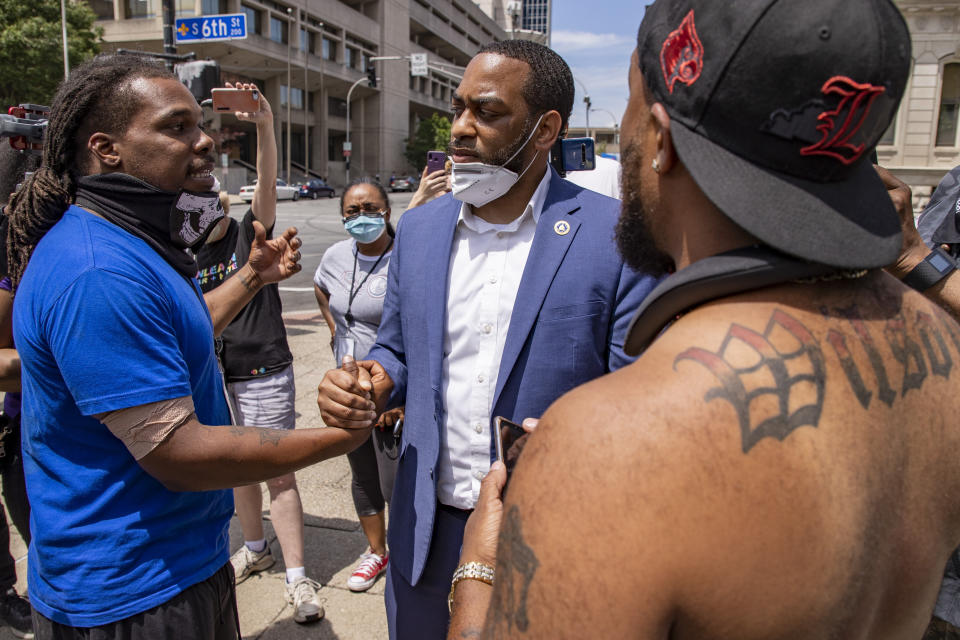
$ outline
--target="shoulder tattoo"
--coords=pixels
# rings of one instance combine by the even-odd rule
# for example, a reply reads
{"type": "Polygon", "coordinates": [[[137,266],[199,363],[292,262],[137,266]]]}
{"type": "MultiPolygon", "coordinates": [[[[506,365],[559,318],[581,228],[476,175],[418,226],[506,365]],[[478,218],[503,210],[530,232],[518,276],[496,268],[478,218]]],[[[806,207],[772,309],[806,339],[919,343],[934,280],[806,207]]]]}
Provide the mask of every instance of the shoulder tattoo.
{"type": "Polygon", "coordinates": [[[868,409],[875,398],[888,407],[911,391],[920,389],[930,376],[948,379],[952,370],[954,356],[948,343],[960,357],[960,332],[952,319],[932,304],[929,312],[920,310],[910,319],[902,313],[887,318],[881,332],[874,324],[873,333],[856,306],[821,310],[825,318],[841,320],[828,329],[822,341],[794,317],[780,309],[774,310],[762,334],[736,323],[731,325],[717,352],[698,347],[687,348],[674,359],[674,370],[679,362],[689,360],[704,365],[721,383],[707,392],[704,400],[724,399],[732,405],[738,416],[743,452],[748,453],[762,438],[773,437],[781,441],[802,426],[818,427],[828,381],[823,351],[828,350],[835,356],[854,396],[863,409],[868,409]]]}
{"type": "Polygon", "coordinates": [[[817,341],[804,325],[785,312],[776,309],[762,334],[738,324],[732,324],[717,353],[698,347],[688,349],[677,356],[674,365],[683,360],[691,360],[702,364],[716,376],[721,385],[706,393],[705,401],[722,398],[731,403],[738,415],[743,452],[747,453],[763,437],[774,437],[781,441],[797,428],[804,426],[817,427],[823,406],[826,375],[822,351],[817,341]],[[771,401],[775,402],[773,414],[765,417],[753,417],[757,412],[751,412],[752,404],[771,401]]]}

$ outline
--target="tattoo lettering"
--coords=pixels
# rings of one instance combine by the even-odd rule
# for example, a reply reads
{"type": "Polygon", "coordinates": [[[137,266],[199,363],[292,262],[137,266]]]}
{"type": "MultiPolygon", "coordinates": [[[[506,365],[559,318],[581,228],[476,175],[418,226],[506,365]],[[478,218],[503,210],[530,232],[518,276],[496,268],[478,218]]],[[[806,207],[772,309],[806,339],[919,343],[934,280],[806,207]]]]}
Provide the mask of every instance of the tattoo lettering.
{"type": "Polygon", "coordinates": [[[281,440],[285,438],[288,433],[279,429],[261,428],[258,429],[261,446],[268,443],[278,446],[281,440]]]}
{"type": "Polygon", "coordinates": [[[894,357],[903,367],[903,379],[901,392],[904,396],[908,390],[920,388],[927,376],[927,368],[920,346],[911,338],[906,329],[906,323],[901,313],[887,321],[884,331],[885,336],[894,357]]]}
{"type": "Polygon", "coordinates": [[[246,429],[242,426],[238,425],[230,425],[229,429],[231,433],[235,436],[242,436],[246,433],[246,429]]]}
{"type": "MultiPolygon", "coordinates": [[[[882,357],[866,325],[855,306],[844,309],[839,309],[840,314],[847,318],[866,352],[877,380],[878,387],[877,394],[879,399],[890,408],[897,396],[890,384],[882,357]]],[[[865,409],[869,404],[863,404],[865,409]]]]}
{"type": "Polygon", "coordinates": [[[507,513],[502,526],[498,548],[498,573],[496,579],[502,584],[501,588],[495,591],[492,611],[496,614],[493,619],[505,620],[509,632],[515,626],[518,631],[525,633],[529,628],[530,623],[527,612],[527,597],[529,588],[539,565],[539,560],[531,547],[524,541],[521,518],[518,507],[514,504],[507,513]]]}
{"type": "MultiPolygon", "coordinates": [[[[921,388],[929,373],[948,379],[953,365],[953,357],[943,334],[944,330],[960,353],[960,337],[950,318],[932,306],[933,313],[917,311],[915,327],[908,327],[902,314],[889,318],[884,327],[884,335],[894,360],[903,367],[903,377],[900,395],[905,395],[908,390],[921,388]],[[934,315],[939,318],[940,323],[935,322],[934,315]]],[[[877,382],[877,397],[890,408],[899,394],[891,387],[883,358],[857,308],[853,306],[834,310],[848,320],[869,360],[877,382]]],[[[831,329],[826,338],[838,357],[842,368],[855,395],[863,408],[868,410],[873,393],[867,386],[848,344],[846,335],[838,329],[831,329]]],[[[824,309],[824,315],[829,317],[829,312],[824,309]]]]}
{"type": "MultiPolygon", "coordinates": [[[[701,348],[689,348],[674,359],[674,369],[681,360],[692,360],[703,365],[717,377],[722,385],[709,390],[704,399],[709,402],[717,398],[725,399],[734,407],[739,419],[743,452],[747,453],[757,442],[766,437],[773,437],[782,441],[795,430],[803,426],[817,427],[823,408],[826,373],[822,352],[816,340],[806,327],[793,317],[780,310],[775,310],[762,334],[738,324],[732,324],[717,353],[701,348]],[[777,401],[777,414],[752,424],[751,416],[751,403],[771,396],[777,401]],[[755,364],[738,367],[731,363],[728,350],[741,345],[750,348],[760,359],[755,364]],[[769,373],[773,380],[773,386],[758,386],[748,389],[749,376],[759,372],[769,373]],[[787,337],[792,344],[790,350],[782,351],[770,341],[776,331],[778,338],[787,337]],[[795,369],[806,369],[806,372],[791,374],[788,365],[795,369]]],[[[775,341],[782,346],[782,340],[775,341]]]]}
{"type": "Polygon", "coordinates": [[[948,379],[953,364],[951,355],[944,339],[937,327],[931,315],[923,312],[917,312],[917,329],[933,374],[948,379]],[[936,342],[936,349],[933,343],[936,342]]]}
{"type": "Polygon", "coordinates": [[[941,323],[951,340],[956,350],[960,353],[960,333],[958,333],[956,326],[949,316],[945,313],[935,308],[936,311],[941,323]]]}
{"type": "Polygon", "coordinates": [[[857,365],[850,351],[847,346],[844,334],[832,328],[828,333],[827,338],[828,343],[832,346],[838,357],[842,368],[859,402],[864,409],[868,408],[873,394],[867,388],[860,373],[857,365]]]}
{"type": "Polygon", "coordinates": [[[469,629],[462,630],[459,637],[464,639],[477,638],[481,638],[482,634],[481,630],[473,628],[469,629]]]}

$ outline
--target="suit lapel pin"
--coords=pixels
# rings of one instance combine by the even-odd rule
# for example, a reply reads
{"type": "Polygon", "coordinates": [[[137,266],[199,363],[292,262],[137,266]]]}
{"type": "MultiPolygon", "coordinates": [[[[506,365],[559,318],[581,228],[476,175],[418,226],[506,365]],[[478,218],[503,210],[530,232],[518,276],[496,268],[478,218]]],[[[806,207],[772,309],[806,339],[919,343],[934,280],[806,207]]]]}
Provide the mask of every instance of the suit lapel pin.
{"type": "Polygon", "coordinates": [[[562,220],[555,223],[554,230],[557,235],[563,236],[569,233],[571,227],[566,221],[562,221],[562,220]]]}

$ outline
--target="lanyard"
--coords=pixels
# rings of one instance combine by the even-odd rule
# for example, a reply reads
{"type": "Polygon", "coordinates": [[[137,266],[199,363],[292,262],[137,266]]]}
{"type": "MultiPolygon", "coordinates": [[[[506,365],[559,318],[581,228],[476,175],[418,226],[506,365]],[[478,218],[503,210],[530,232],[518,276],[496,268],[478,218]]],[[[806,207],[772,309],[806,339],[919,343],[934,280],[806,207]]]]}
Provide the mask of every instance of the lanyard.
{"type": "Polygon", "coordinates": [[[354,317],[351,311],[352,303],[372,273],[375,272],[382,259],[391,248],[393,243],[393,237],[390,242],[377,259],[370,270],[366,274],[358,286],[354,289],[355,280],[358,261],[358,247],[355,247],[354,256],[354,261],[348,298],[348,306],[344,317],[348,325],[352,326],[354,317]]]}

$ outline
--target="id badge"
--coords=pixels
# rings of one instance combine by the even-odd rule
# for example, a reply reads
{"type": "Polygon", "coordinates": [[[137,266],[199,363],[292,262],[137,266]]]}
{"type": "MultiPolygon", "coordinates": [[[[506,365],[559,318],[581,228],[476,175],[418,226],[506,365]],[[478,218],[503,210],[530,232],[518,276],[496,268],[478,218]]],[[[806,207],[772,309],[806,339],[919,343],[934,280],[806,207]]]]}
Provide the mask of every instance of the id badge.
{"type": "Polygon", "coordinates": [[[347,355],[355,358],[355,339],[351,337],[345,337],[340,342],[340,353],[339,355],[340,365],[342,365],[343,358],[347,355]]]}

